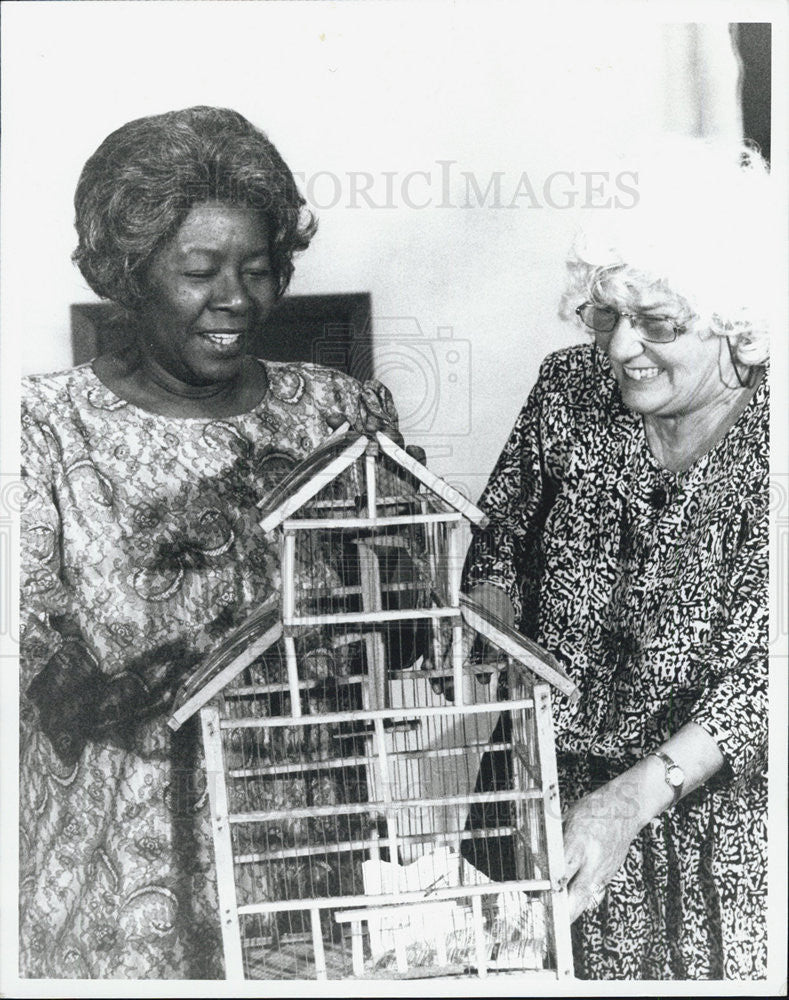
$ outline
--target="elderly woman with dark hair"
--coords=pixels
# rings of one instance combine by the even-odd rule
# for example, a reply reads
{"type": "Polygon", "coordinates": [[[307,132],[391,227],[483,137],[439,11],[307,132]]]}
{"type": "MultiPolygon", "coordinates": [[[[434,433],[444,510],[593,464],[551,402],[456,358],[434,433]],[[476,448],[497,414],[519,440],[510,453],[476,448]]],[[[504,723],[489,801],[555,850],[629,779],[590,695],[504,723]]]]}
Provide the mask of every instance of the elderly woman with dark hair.
{"type": "Polygon", "coordinates": [[[266,136],[235,111],[198,107],[132,121],[109,136],[85,165],[76,193],[77,263],[92,289],[128,309],[135,334],[123,351],[64,372],[28,378],[24,390],[22,465],[26,491],[23,526],[20,938],[22,975],[37,977],[120,978],[201,978],[222,976],[221,949],[204,776],[194,728],[171,734],[164,719],[175,690],[188,669],[276,588],[276,556],[259,527],[256,506],[277,479],[343,423],[395,432],[396,418],[387,390],[314,365],[264,362],[247,354],[247,343],[292,278],[294,253],[307,247],[316,226],[286,164],[266,136]]]}
{"type": "Polygon", "coordinates": [[[494,612],[523,629],[560,659],[583,694],[577,705],[558,704],[555,715],[561,795],[567,809],[564,825],[576,970],[582,978],[653,979],[760,978],[766,972],[766,744],[768,517],[768,426],[767,339],[779,286],[770,272],[770,182],[763,160],[751,149],[720,150],[680,145],[639,172],[640,206],[627,213],[601,212],[599,232],[580,236],[571,257],[569,302],[595,342],[555,353],[547,359],[480,500],[494,527],[476,538],[466,568],[466,585],[494,612]]]}

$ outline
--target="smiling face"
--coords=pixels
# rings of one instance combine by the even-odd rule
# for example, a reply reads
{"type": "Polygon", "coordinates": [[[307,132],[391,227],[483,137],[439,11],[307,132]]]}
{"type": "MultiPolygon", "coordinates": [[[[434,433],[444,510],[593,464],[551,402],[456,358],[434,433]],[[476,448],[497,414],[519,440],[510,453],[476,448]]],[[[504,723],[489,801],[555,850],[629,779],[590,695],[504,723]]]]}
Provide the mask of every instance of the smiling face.
{"type": "Polygon", "coordinates": [[[139,312],[140,346],[146,366],[158,381],[174,386],[197,387],[214,386],[232,382],[241,372],[249,336],[267,315],[276,299],[276,283],[270,267],[268,230],[263,216],[249,207],[210,202],[194,205],[176,234],[154,254],[144,273],[145,301],[139,312]]]}
{"type": "Polygon", "coordinates": [[[621,313],[670,316],[687,328],[672,343],[652,343],[643,339],[637,321],[634,329],[629,318],[623,317],[611,334],[595,334],[599,346],[608,356],[626,406],[635,412],[657,418],[680,418],[707,409],[738,384],[724,339],[709,333],[692,320],[693,312],[685,300],[655,286],[648,286],[620,279],[602,283],[594,300],[597,304],[611,306],[621,313]]]}

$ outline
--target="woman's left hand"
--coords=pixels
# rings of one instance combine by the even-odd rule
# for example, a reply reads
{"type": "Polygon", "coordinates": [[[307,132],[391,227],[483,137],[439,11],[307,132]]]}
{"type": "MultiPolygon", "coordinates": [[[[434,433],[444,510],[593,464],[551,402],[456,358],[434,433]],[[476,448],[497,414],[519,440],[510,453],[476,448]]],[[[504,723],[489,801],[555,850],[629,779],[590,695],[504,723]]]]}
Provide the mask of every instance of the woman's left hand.
{"type": "Polygon", "coordinates": [[[611,781],[570,805],[564,819],[564,840],[571,923],[586,909],[600,903],[605,888],[621,868],[629,848],[642,826],[636,786],[633,782],[619,778],[611,781]]]}

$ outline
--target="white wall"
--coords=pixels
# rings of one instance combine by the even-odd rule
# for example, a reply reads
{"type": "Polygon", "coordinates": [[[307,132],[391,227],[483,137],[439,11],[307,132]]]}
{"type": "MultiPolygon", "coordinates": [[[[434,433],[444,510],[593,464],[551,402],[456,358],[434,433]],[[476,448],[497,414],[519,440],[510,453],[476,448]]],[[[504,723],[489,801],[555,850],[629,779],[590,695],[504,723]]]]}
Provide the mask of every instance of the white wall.
{"type": "Polygon", "coordinates": [[[69,260],[73,247],[72,196],[81,166],[108,132],[133,117],[199,103],[233,106],[266,130],[319,205],[335,200],[332,174],[340,185],[338,204],[320,209],[321,232],[298,266],[293,292],[371,291],[376,319],[378,371],[391,387],[403,414],[407,438],[427,446],[431,465],[476,498],[546,352],[582,338],[555,316],[572,213],[544,203],[542,184],[554,171],[576,171],[575,187],[584,195],[580,171],[601,169],[603,151],[627,147],[634,137],[660,129],[697,130],[703,117],[718,130],[738,130],[734,59],[728,42],[725,3],[700,35],[683,24],[663,25],[678,8],[630,2],[563,6],[513,3],[37,3],[4,4],[3,335],[20,339],[22,372],[52,370],[70,365],[68,304],[94,298],[69,260]],[[467,203],[464,172],[472,172],[484,192],[493,172],[500,172],[501,206],[510,202],[525,171],[542,207],[521,196],[512,208],[467,203]],[[376,205],[386,201],[386,171],[391,175],[393,207],[372,207],[352,190],[349,173],[372,175],[370,194],[376,205]],[[443,188],[440,160],[452,161],[448,190],[443,188]],[[701,101],[714,101],[714,111],[701,115],[701,101]]]}

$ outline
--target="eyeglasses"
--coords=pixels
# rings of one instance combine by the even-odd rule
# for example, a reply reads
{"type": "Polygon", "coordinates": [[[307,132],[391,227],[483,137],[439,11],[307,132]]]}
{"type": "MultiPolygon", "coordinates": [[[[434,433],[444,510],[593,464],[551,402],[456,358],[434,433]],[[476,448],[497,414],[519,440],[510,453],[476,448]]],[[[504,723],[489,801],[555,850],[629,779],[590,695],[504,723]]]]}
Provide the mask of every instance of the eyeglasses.
{"type": "Polygon", "coordinates": [[[645,313],[623,313],[609,306],[601,306],[591,302],[586,302],[574,310],[586,327],[595,332],[606,334],[613,333],[622,318],[630,319],[631,327],[638,328],[643,340],[654,343],[670,343],[687,330],[687,324],[679,323],[674,317],[645,313]]]}

